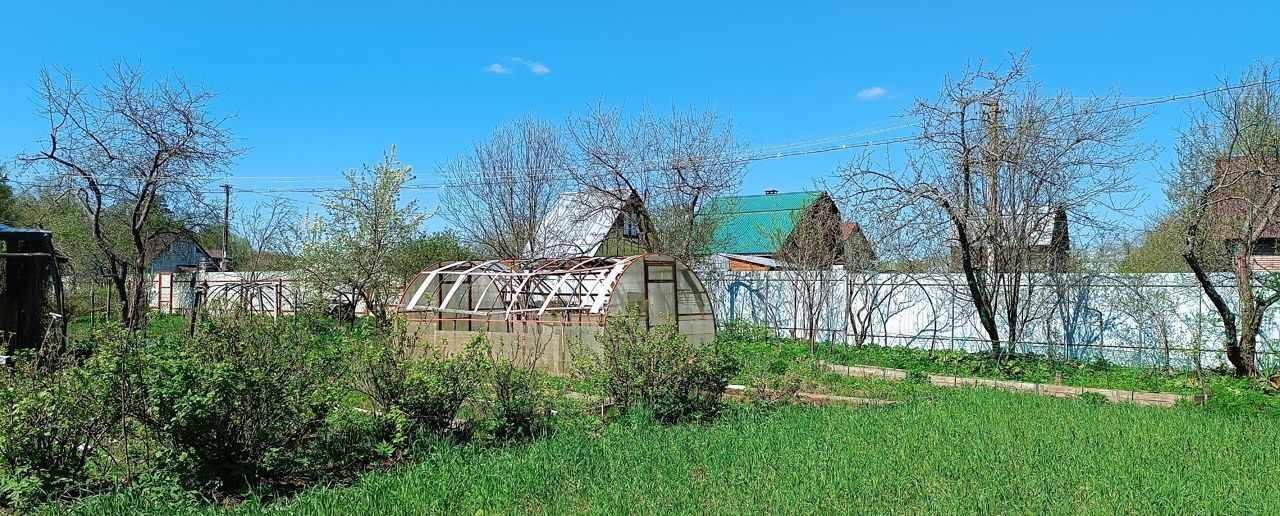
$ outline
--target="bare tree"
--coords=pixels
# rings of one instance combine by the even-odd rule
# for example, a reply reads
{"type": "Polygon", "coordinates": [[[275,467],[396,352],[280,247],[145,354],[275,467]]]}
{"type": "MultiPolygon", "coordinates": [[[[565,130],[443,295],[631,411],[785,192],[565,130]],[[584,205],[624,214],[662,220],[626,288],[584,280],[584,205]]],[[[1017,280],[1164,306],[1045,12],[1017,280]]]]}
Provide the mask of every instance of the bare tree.
{"type": "Polygon", "coordinates": [[[229,117],[217,117],[209,111],[215,94],[188,86],[182,79],[175,77],[148,84],[142,71],[128,64],[118,64],[108,70],[108,81],[94,87],[86,86],[65,69],[43,69],[37,93],[50,128],[39,152],[19,155],[19,160],[33,167],[44,167],[63,188],[74,192],[90,223],[92,238],[104,256],[107,273],[116,286],[123,326],[137,329],[146,311],[147,272],[168,239],[188,233],[215,214],[203,200],[208,178],[223,171],[241,152],[225,125],[229,117]]]}
{"type": "Polygon", "coordinates": [[[568,155],[559,128],[549,122],[526,115],[497,128],[488,140],[475,142],[470,152],[438,168],[446,186],[441,197],[442,214],[456,228],[464,242],[479,249],[484,255],[501,258],[514,258],[522,256],[526,249],[541,249],[540,223],[560,193],[567,188],[568,155]]]}
{"type": "Polygon", "coordinates": [[[1014,56],[1006,66],[991,69],[982,63],[965,71],[959,78],[946,80],[938,100],[919,99],[910,114],[920,130],[908,152],[906,170],[894,171],[857,162],[843,167],[837,174],[855,202],[897,222],[900,231],[909,231],[921,242],[950,241],[953,267],[965,275],[964,294],[971,300],[994,353],[1012,352],[1032,317],[1032,274],[1052,271],[1062,262],[1066,247],[1063,219],[1069,214],[1073,228],[1098,231],[1115,223],[1113,199],[1131,190],[1126,168],[1148,154],[1146,147],[1129,144],[1143,117],[1120,104],[1116,93],[1079,100],[1064,93],[1044,96],[1040,85],[1029,78],[1025,54],[1014,56]]]}
{"type": "Polygon", "coordinates": [[[402,246],[421,235],[421,224],[429,217],[420,210],[416,201],[402,199],[403,188],[412,178],[412,169],[397,161],[394,145],[376,165],[346,172],[347,187],[323,194],[321,202],[324,213],[308,216],[301,231],[300,258],[304,280],[319,293],[339,300],[338,306],[348,318],[362,304],[383,326],[389,320],[393,303],[403,284],[392,259],[402,246]]]}
{"type": "Polygon", "coordinates": [[[783,277],[792,287],[794,309],[798,325],[793,331],[793,335],[807,340],[812,354],[828,313],[833,296],[841,285],[833,276],[832,266],[843,261],[844,247],[841,237],[841,217],[833,201],[828,195],[822,195],[811,204],[808,209],[795,213],[792,230],[786,234],[771,235],[778,250],[777,258],[782,262],[783,277]]]}
{"type": "Polygon", "coordinates": [[[744,143],[735,138],[731,121],[712,110],[673,110],[664,117],[646,109],[634,116],[626,116],[620,108],[597,104],[583,113],[570,116],[568,122],[568,138],[574,154],[574,164],[569,174],[577,190],[595,193],[611,204],[635,212],[640,224],[639,244],[646,251],[670,254],[688,262],[705,249],[714,237],[714,220],[699,215],[714,199],[736,189],[745,174],[744,143]]]}
{"type": "Polygon", "coordinates": [[[197,298],[202,296],[213,304],[230,304],[252,311],[272,314],[284,312],[287,305],[297,301],[298,289],[283,271],[292,268],[296,259],[288,249],[292,232],[298,227],[300,216],[292,202],[288,198],[272,196],[238,217],[233,218],[235,229],[232,233],[244,242],[237,244],[239,260],[236,283],[220,283],[213,286],[197,285],[197,298]]]}
{"type": "Polygon", "coordinates": [[[277,271],[289,268],[292,264],[289,249],[290,232],[297,227],[300,215],[294,203],[286,197],[272,196],[254,206],[251,210],[236,218],[234,235],[244,239],[245,255],[237,269],[245,272],[268,271],[277,271]]]}
{"type": "Polygon", "coordinates": [[[1280,120],[1280,79],[1275,74],[1275,64],[1259,62],[1235,80],[1226,77],[1217,93],[1205,96],[1204,110],[1194,115],[1190,127],[1183,132],[1178,152],[1179,168],[1170,188],[1171,198],[1185,216],[1185,246],[1181,254],[1221,318],[1227,358],[1239,375],[1256,376],[1259,372],[1256,358],[1258,334],[1268,310],[1280,299],[1280,284],[1269,274],[1280,269],[1268,256],[1276,254],[1280,230],[1280,120]],[[1219,269],[1230,272],[1238,303],[1232,308],[1210,275],[1219,269]]]}

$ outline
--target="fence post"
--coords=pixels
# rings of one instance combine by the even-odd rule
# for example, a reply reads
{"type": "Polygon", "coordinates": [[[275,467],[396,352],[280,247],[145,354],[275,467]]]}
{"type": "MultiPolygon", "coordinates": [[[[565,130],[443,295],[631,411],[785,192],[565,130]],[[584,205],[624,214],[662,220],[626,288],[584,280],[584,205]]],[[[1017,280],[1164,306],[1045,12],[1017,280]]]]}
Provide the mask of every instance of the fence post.
{"type": "Polygon", "coordinates": [[[949,312],[948,319],[949,336],[948,347],[948,351],[955,351],[955,333],[956,329],[955,308],[955,296],[948,296],[948,308],[949,312]]]}

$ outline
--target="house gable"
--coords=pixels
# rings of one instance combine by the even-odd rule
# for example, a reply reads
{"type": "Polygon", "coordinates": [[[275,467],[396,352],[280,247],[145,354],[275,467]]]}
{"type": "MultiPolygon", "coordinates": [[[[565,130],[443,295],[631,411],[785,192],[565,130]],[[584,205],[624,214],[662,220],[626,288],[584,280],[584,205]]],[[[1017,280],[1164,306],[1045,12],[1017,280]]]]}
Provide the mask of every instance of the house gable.
{"type": "Polygon", "coordinates": [[[527,258],[563,258],[587,256],[615,256],[636,254],[639,248],[638,241],[641,227],[633,209],[613,196],[594,192],[566,192],[559,195],[537,227],[536,240],[526,245],[523,255],[527,258]]]}

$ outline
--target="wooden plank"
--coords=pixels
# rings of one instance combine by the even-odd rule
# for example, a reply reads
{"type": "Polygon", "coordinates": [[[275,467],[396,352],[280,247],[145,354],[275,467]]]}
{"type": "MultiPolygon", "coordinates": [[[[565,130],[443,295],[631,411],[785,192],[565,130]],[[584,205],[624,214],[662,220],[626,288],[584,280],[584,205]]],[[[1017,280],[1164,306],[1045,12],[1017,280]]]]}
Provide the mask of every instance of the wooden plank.
{"type": "MultiPolygon", "coordinates": [[[[878,399],[830,395],[813,393],[797,392],[794,396],[795,401],[818,405],[865,406],[888,406],[896,404],[896,401],[878,399]]],[[[724,396],[731,398],[747,398],[747,387],[740,385],[728,385],[724,392],[724,396]]],[[[778,391],[766,389],[758,389],[755,391],[769,395],[781,395],[778,391]]]]}
{"type": "MultiPolygon", "coordinates": [[[[1064,398],[1075,398],[1085,393],[1093,393],[1101,396],[1111,403],[1132,403],[1146,406],[1173,407],[1180,401],[1187,401],[1193,403],[1202,403],[1201,398],[1172,393],[1120,390],[1082,387],[969,377],[959,377],[935,374],[928,375],[929,383],[938,387],[983,387],[1006,391],[1064,398]]],[[[909,374],[906,370],[856,365],[850,366],[836,365],[820,361],[821,367],[828,371],[847,376],[860,377],[875,377],[893,380],[905,380],[909,374]]]]}
{"type": "Polygon", "coordinates": [[[958,386],[958,378],[949,376],[937,375],[929,375],[929,380],[932,385],[943,387],[954,387],[958,386]]]}
{"type": "Polygon", "coordinates": [[[1042,395],[1064,398],[1071,398],[1078,397],[1083,391],[1083,389],[1079,387],[1060,385],[1053,385],[1047,384],[1042,386],[1041,391],[1042,395]]]}
{"type": "Polygon", "coordinates": [[[908,376],[908,371],[900,369],[885,368],[870,366],[847,366],[832,364],[825,362],[820,362],[821,367],[829,371],[846,376],[857,377],[881,378],[891,380],[905,380],[908,376]]]}

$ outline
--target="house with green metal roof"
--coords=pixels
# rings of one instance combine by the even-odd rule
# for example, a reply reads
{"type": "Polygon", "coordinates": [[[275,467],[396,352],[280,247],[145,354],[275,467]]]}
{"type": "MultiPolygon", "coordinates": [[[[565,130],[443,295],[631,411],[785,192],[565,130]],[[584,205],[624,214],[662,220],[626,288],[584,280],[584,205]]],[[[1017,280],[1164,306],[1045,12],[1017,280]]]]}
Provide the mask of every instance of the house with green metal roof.
{"type": "MultiPolygon", "coordinates": [[[[776,260],[784,258],[788,247],[794,245],[796,230],[806,224],[814,224],[829,233],[837,247],[842,238],[840,213],[834,201],[826,192],[810,191],[780,193],[775,190],[768,190],[764,194],[727,197],[718,199],[699,215],[715,225],[714,237],[706,253],[727,258],[730,270],[767,270],[780,265],[776,260]],[[833,223],[819,225],[818,221],[833,223]]],[[[840,253],[834,252],[831,263],[838,261],[840,253]]]]}

